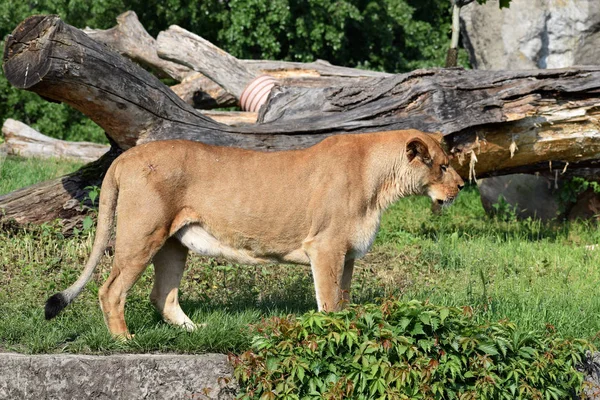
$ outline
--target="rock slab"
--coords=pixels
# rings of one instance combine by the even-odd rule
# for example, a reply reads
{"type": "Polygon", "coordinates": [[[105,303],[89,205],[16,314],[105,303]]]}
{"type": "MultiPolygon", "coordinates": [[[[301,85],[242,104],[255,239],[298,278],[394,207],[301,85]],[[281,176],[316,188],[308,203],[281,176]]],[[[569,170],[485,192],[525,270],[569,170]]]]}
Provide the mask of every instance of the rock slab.
{"type": "Polygon", "coordinates": [[[497,0],[492,0],[481,6],[475,2],[464,7],[461,11],[461,28],[465,47],[469,53],[471,64],[478,69],[500,69],[513,70],[517,69],[560,68],[575,65],[596,65],[600,57],[600,2],[596,0],[512,0],[509,8],[500,9],[497,0]]]}
{"type": "Polygon", "coordinates": [[[0,399],[112,399],[188,399],[193,400],[216,399],[234,399],[239,385],[233,377],[233,369],[224,354],[186,355],[125,355],[95,356],[62,354],[33,356],[9,353],[0,353],[0,399]]]}

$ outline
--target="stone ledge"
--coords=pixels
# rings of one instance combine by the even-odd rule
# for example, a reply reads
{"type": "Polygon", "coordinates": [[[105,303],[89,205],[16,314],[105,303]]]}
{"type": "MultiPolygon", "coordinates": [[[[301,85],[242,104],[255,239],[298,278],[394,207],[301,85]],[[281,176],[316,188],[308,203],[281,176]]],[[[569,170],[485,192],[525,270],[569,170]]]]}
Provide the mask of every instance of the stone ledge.
{"type": "Polygon", "coordinates": [[[238,386],[233,376],[233,369],[224,354],[187,355],[159,355],[145,354],[98,356],[61,354],[43,355],[26,355],[10,353],[0,353],[0,399],[166,399],[188,399],[193,400],[216,399],[234,399],[238,386]]]}

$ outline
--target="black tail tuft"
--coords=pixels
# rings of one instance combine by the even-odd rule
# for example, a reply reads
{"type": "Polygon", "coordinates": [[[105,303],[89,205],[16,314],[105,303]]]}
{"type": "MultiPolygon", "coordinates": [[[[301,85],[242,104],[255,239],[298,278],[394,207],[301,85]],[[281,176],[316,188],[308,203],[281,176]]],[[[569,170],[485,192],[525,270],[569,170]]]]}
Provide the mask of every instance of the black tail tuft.
{"type": "Polygon", "coordinates": [[[45,305],[45,320],[49,320],[55,317],[69,304],[65,296],[61,293],[57,293],[50,297],[47,301],[45,305]]]}

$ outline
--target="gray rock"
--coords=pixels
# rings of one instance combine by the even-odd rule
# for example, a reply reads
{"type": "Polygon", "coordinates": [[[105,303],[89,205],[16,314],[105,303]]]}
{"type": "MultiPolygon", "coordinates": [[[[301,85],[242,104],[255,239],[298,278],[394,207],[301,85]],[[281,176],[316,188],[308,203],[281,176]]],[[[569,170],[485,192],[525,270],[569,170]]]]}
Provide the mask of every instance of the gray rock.
{"type": "Polygon", "coordinates": [[[478,183],[482,205],[488,214],[495,214],[498,210],[493,206],[499,203],[499,196],[501,195],[506,203],[510,205],[511,210],[503,210],[506,211],[514,211],[517,217],[522,218],[538,218],[544,220],[550,220],[558,216],[560,208],[559,200],[555,190],[553,181],[541,176],[522,174],[514,174],[505,176],[493,177],[479,180],[478,183]]]}
{"type": "Polygon", "coordinates": [[[234,399],[238,387],[233,375],[233,370],[224,354],[210,354],[194,356],[186,355],[124,355],[96,356],[60,354],[54,355],[37,355],[33,356],[9,353],[0,353],[0,399],[120,399],[188,399],[193,400],[216,399],[234,399]]]}
{"type": "Polygon", "coordinates": [[[588,353],[587,358],[582,365],[579,365],[578,369],[584,373],[585,379],[584,388],[585,398],[589,400],[600,400],[600,355],[599,351],[594,353],[588,353]]]}
{"type": "Polygon", "coordinates": [[[497,0],[492,0],[481,6],[475,2],[461,8],[461,32],[463,43],[469,52],[471,63],[476,69],[518,69],[559,68],[577,65],[597,65],[600,58],[600,2],[596,0],[512,0],[508,9],[499,9],[497,0]]]}

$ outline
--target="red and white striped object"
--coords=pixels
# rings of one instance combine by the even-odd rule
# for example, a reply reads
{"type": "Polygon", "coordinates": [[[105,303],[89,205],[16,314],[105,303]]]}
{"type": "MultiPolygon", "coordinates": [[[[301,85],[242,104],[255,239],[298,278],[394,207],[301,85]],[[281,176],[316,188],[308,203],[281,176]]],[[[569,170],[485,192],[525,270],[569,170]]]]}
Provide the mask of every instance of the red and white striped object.
{"type": "Polygon", "coordinates": [[[255,112],[259,110],[261,105],[265,103],[272,88],[279,83],[274,77],[267,75],[262,75],[249,83],[242,93],[240,100],[241,108],[246,111],[255,112]]]}

